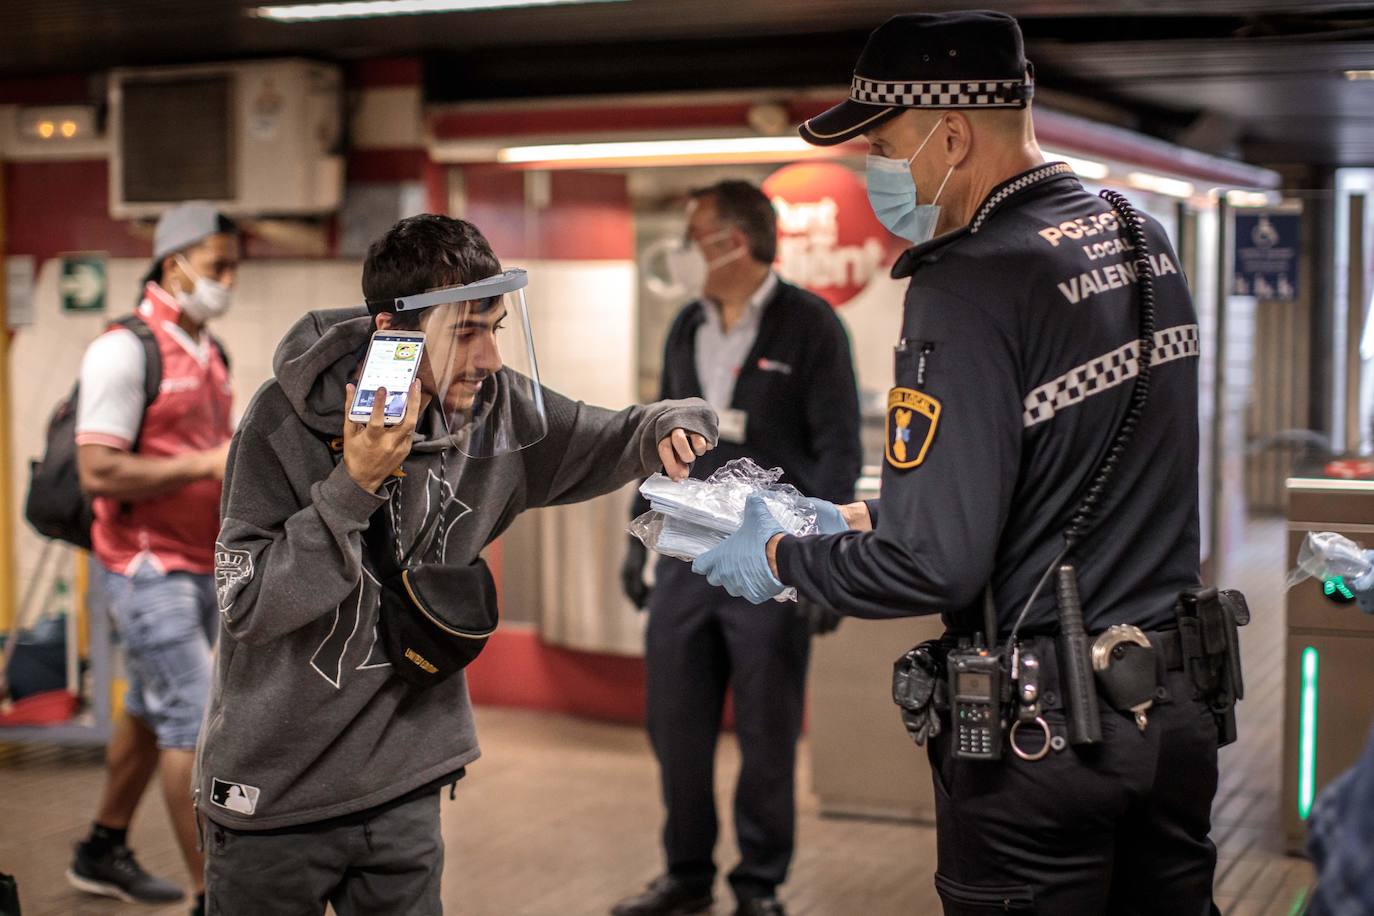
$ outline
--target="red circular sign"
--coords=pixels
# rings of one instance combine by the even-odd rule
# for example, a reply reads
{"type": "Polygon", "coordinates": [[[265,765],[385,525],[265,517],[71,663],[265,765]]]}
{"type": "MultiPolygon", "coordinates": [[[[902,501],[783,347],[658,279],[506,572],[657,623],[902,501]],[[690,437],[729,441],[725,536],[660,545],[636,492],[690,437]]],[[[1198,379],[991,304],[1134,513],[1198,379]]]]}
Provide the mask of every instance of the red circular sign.
{"type": "Polygon", "coordinates": [[[1342,479],[1374,479],[1374,460],[1364,459],[1339,459],[1328,462],[1325,466],[1324,471],[1327,477],[1342,479]]]}
{"type": "Polygon", "coordinates": [[[787,166],[774,173],[763,183],[762,189],[773,203],[778,217],[778,257],[775,266],[782,277],[821,296],[837,308],[856,298],[876,275],[886,272],[897,241],[873,215],[863,180],[850,169],[835,163],[801,163],[787,166]]]}

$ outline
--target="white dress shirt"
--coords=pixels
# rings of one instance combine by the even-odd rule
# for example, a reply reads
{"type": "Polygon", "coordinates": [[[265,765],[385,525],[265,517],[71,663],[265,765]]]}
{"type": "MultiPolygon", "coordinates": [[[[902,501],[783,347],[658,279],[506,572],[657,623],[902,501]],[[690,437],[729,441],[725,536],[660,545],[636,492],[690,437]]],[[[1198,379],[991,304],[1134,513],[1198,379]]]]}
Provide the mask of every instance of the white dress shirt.
{"type": "Polygon", "coordinates": [[[730,409],[737,377],[756,340],[764,307],[775,291],[778,281],[776,274],[770,270],[767,276],[747,302],[743,315],[728,331],[723,328],[720,305],[708,300],[703,301],[705,321],[697,328],[695,342],[695,366],[704,398],[718,413],[730,409]]]}

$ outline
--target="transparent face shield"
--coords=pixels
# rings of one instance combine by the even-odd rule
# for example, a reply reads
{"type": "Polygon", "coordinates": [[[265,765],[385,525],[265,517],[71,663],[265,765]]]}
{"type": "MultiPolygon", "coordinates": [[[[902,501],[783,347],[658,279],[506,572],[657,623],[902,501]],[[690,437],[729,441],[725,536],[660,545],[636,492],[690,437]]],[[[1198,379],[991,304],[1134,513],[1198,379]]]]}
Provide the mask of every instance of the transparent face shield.
{"type": "Polygon", "coordinates": [[[485,458],[518,451],[541,441],[547,433],[547,419],[524,291],[528,281],[525,270],[516,269],[476,282],[395,299],[394,310],[399,314],[422,312],[420,329],[425,334],[423,364],[418,374],[428,402],[422,409],[454,439],[454,445],[471,458],[485,458]]]}

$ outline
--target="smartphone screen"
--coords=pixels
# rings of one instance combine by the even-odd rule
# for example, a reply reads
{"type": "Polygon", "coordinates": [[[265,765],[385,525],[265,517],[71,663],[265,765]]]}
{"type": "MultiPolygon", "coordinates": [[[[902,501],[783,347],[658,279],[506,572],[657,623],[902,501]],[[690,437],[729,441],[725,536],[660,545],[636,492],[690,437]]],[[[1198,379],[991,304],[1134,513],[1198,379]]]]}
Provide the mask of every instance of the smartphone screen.
{"type": "Polygon", "coordinates": [[[419,366],[423,345],[423,337],[380,331],[373,335],[350,413],[357,418],[371,414],[378,389],[387,389],[387,402],[384,408],[384,418],[388,423],[400,421],[405,412],[407,396],[419,366]]]}

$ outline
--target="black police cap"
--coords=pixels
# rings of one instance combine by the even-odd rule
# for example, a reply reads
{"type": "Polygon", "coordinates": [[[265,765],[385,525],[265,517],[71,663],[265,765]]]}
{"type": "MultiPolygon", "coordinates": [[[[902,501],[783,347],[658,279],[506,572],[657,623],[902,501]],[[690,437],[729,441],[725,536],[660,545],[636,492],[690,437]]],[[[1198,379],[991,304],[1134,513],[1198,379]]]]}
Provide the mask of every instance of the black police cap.
{"type": "Polygon", "coordinates": [[[1033,70],[1025,58],[1021,32],[1015,18],[992,10],[906,14],[895,16],[872,32],[855,67],[849,99],[804,123],[799,130],[802,138],[813,145],[828,146],[844,142],[892,118],[907,108],[1025,108],[1033,92],[1033,70]]]}

